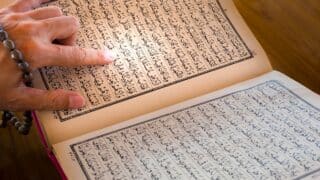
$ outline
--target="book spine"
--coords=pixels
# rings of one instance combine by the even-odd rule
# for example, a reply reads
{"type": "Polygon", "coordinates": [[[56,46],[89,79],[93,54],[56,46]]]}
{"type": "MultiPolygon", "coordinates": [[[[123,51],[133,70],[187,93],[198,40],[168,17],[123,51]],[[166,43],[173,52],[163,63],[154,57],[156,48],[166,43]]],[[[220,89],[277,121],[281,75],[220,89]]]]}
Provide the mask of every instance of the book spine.
{"type": "Polygon", "coordinates": [[[62,180],[67,180],[67,178],[65,174],[56,157],[49,146],[46,140],[44,133],[42,129],[38,118],[35,112],[32,113],[34,121],[36,125],[37,130],[40,137],[40,139],[42,143],[46,150],[48,156],[54,166],[58,172],[62,180]]]}

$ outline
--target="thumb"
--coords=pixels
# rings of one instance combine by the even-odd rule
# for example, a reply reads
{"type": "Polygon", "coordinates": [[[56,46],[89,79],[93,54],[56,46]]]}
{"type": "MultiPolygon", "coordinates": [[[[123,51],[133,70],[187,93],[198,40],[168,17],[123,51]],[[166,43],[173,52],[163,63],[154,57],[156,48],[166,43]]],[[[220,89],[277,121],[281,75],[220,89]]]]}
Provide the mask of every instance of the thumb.
{"type": "Polygon", "coordinates": [[[60,90],[56,90],[50,91],[37,89],[33,88],[24,87],[19,89],[16,93],[20,93],[15,97],[19,97],[21,103],[19,109],[43,110],[58,110],[73,109],[83,107],[85,104],[85,100],[79,93],[72,91],[60,90]]]}

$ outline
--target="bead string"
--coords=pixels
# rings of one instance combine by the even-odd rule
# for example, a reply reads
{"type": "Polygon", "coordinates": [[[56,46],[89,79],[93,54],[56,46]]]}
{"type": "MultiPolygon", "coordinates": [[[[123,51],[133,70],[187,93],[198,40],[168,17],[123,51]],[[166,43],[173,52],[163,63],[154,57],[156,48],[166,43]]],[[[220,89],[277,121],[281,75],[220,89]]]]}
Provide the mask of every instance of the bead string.
{"type": "MultiPolygon", "coordinates": [[[[5,48],[6,47],[10,52],[10,56],[12,60],[16,63],[18,67],[22,72],[22,77],[24,84],[28,87],[32,87],[33,85],[32,83],[33,77],[29,64],[25,61],[22,52],[16,49],[15,43],[10,39],[8,34],[0,24],[0,42],[2,42],[5,48]]],[[[23,113],[22,122],[13,112],[5,110],[1,113],[3,115],[2,116],[0,120],[0,127],[5,128],[8,124],[12,125],[17,129],[20,134],[27,135],[29,132],[32,125],[32,112],[30,111],[26,111],[23,113]]]]}

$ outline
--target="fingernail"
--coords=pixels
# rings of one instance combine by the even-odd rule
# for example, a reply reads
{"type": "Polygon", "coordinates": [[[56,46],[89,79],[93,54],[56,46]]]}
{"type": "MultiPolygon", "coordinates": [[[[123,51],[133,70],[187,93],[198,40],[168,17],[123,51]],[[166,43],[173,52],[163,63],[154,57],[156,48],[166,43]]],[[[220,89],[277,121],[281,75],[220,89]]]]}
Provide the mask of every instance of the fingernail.
{"type": "Polygon", "coordinates": [[[69,108],[79,108],[84,106],[85,105],[85,101],[83,97],[78,95],[72,95],[70,96],[69,97],[69,108]]]}
{"type": "Polygon", "coordinates": [[[112,52],[110,51],[104,51],[104,55],[105,61],[107,61],[109,63],[113,62],[115,58],[112,52]]]}

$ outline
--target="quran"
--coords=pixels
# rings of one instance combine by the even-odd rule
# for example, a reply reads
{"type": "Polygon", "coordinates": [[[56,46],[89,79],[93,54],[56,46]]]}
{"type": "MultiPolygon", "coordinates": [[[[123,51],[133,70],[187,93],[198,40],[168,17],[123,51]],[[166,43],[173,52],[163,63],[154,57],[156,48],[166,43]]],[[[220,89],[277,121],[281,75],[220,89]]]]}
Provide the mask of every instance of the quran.
{"type": "Polygon", "coordinates": [[[74,110],[36,112],[37,123],[50,157],[61,172],[62,178],[75,179],[309,179],[320,179],[320,96],[283,74],[273,70],[264,51],[244,22],[231,0],[59,0],[48,4],[60,7],[64,14],[78,17],[81,25],[77,41],[78,46],[107,49],[116,56],[113,65],[77,67],[72,69],[60,67],[48,67],[40,69],[36,76],[35,84],[41,89],[66,89],[80,92],[86,99],[86,107],[74,110]]]}

